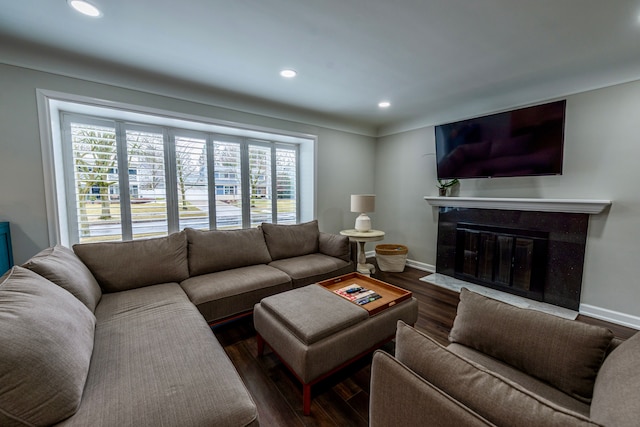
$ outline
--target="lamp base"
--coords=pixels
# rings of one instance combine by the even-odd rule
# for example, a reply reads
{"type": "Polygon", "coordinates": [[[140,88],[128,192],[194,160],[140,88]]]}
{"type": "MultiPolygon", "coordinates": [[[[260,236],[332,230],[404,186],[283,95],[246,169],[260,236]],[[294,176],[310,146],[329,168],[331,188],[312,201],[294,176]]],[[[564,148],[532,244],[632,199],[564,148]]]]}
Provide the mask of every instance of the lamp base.
{"type": "Polygon", "coordinates": [[[371,229],[371,220],[366,213],[362,213],[356,218],[355,225],[355,230],[359,232],[363,232],[370,231],[371,229]]]}

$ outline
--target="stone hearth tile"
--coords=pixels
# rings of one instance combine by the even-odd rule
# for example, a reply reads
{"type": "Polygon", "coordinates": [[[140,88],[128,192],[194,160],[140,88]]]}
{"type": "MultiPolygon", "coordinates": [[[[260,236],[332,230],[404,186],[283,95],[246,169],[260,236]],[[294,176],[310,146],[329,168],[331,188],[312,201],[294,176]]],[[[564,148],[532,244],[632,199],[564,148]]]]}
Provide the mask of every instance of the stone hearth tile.
{"type": "Polygon", "coordinates": [[[460,280],[452,277],[437,273],[420,278],[420,280],[440,287],[458,292],[463,286],[472,291],[503,302],[522,308],[532,309],[572,320],[576,319],[579,313],[566,308],[528,299],[482,286],[460,280]]]}

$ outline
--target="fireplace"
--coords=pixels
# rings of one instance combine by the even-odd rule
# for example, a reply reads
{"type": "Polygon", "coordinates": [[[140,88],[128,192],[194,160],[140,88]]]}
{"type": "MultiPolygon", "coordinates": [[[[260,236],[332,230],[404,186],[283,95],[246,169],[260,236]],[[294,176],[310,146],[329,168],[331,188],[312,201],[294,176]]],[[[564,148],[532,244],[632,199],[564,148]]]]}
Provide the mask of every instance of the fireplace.
{"type": "Polygon", "coordinates": [[[526,211],[517,210],[440,207],[438,224],[438,241],[436,271],[451,277],[574,310],[579,308],[588,221],[588,214],[579,213],[526,211]]]}

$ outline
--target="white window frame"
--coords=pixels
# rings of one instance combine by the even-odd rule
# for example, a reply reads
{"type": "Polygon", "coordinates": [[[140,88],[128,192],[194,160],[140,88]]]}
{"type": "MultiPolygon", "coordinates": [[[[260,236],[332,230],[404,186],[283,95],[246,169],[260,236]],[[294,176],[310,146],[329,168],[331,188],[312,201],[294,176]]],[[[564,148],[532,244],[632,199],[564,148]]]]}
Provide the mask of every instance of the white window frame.
{"type": "MultiPolygon", "coordinates": [[[[69,184],[65,183],[63,141],[60,118],[61,111],[95,116],[108,119],[118,119],[128,121],[141,121],[139,117],[153,118],[153,124],[144,119],[145,124],[173,127],[180,130],[210,133],[231,134],[246,140],[268,140],[285,144],[296,144],[298,148],[298,172],[297,195],[298,201],[297,222],[305,222],[316,218],[316,180],[317,136],[219,120],[206,117],[105,100],[36,88],[43,165],[45,196],[50,246],[60,244],[68,246],[74,245],[77,233],[73,234],[73,227],[78,225],[70,224],[68,212],[71,207],[67,198],[69,184]]],[[[215,193],[215,186],[209,189],[215,193]]],[[[177,231],[170,228],[169,232],[177,231]]],[[[215,209],[210,215],[215,215],[215,209]]]]}

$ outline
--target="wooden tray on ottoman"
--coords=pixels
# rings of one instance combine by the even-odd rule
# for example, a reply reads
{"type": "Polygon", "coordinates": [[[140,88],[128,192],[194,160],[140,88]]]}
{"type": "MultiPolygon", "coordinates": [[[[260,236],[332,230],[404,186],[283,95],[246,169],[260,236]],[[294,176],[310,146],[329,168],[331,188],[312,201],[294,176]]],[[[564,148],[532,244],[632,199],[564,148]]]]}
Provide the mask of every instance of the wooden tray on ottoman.
{"type": "Polygon", "coordinates": [[[333,292],[334,291],[350,285],[356,285],[373,291],[383,297],[376,300],[360,306],[367,310],[370,316],[374,315],[401,302],[411,298],[412,294],[410,291],[403,289],[377,279],[372,278],[356,272],[319,282],[318,284],[333,292]]]}

